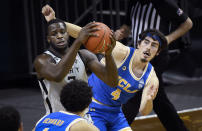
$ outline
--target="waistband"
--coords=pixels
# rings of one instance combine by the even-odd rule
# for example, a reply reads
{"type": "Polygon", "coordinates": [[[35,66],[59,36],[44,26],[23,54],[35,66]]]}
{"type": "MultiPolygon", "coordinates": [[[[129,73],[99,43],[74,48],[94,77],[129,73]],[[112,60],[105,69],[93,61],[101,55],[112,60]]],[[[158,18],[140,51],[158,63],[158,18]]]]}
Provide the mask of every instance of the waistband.
{"type": "Polygon", "coordinates": [[[93,97],[92,96],[92,101],[98,104],[110,107],[120,107],[118,106],[114,106],[106,104],[103,103],[97,100],[93,97]]]}

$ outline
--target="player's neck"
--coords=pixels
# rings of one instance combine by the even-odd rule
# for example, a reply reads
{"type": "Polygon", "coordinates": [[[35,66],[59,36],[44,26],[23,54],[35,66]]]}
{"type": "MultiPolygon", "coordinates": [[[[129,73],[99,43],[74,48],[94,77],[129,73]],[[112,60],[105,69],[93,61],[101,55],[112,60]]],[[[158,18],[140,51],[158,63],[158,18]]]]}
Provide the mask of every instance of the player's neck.
{"type": "Polygon", "coordinates": [[[77,115],[81,117],[84,117],[85,113],[84,115],[84,112],[70,112],[77,115]]]}
{"type": "Polygon", "coordinates": [[[51,47],[50,46],[49,51],[50,51],[55,55],[60,58],[61,58],[68,52],[69,48],[66,48],[66,49],[62,51],[63,50],[59,51],[58,51],[54,49],[51,47]]]}

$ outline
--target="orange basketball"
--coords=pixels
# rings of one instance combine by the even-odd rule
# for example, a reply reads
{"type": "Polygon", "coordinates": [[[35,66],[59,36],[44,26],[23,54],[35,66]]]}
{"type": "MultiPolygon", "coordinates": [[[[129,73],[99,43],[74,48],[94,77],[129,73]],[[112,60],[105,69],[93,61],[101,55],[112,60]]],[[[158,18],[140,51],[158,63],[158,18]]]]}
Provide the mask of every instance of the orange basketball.
{"type": "Polygon", "coordinates": [[[97,37],[89,37],[88,41],[84,44],[85,48],[92,52],[96,54],[97,53],[105,52],[108,48],[108,45],[111,44],[110,33],[111,31],[109,27],[103,23],[97,22],[95,22],[99,24],[100,25],[96,26],[96,28],[100,28],[101,29],[95,32],[95,33],[100,35],[97,37]]]}

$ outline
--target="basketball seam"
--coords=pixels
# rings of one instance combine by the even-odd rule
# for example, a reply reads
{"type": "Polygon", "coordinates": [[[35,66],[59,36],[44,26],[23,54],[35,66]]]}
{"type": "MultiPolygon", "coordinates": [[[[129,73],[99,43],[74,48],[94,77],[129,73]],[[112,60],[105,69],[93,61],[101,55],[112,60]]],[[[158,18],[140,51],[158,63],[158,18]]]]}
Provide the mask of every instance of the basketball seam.
{"type": "Polygon", "coordinates": [[[106,31],[106,30],[107,29],[103,28],[104,29],[104,33],[99,43],[95,48],[93,51],[94,52],[100,45],[105,35],[106,31]]]}

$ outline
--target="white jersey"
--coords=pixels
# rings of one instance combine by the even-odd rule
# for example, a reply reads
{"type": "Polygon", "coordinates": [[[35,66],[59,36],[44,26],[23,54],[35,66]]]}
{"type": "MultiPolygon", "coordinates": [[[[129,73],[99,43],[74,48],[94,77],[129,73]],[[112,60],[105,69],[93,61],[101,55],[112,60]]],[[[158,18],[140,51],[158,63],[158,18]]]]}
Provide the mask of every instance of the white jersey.
{"type": "MultiPolygon", "coordinates": [[[[84,63],[83,62],[79,55],[77,54],[76,58],[71,70],[69,72],[64,78],[61,82],[57,82],[46,80],[48,79],[43,79],[39,80],[39,84],[42,92],[43,100],[44,98],[44,103],[46,110],[46,114],[52,113],[53,112],[57,112],[63,110],[65,110],[61,103],[60,102],[60,92],[65,84],[71,81],[72,80],[76,79],[78,80],[82,80],[87,82],[87,76],[84,63]]],[[[56,63],[56,64],[60,62],[61,58],[60,58],[56,56],[52,53],[49,51],[45,51],[44,53],[49,55],[52,56],[56,63]]]]}

